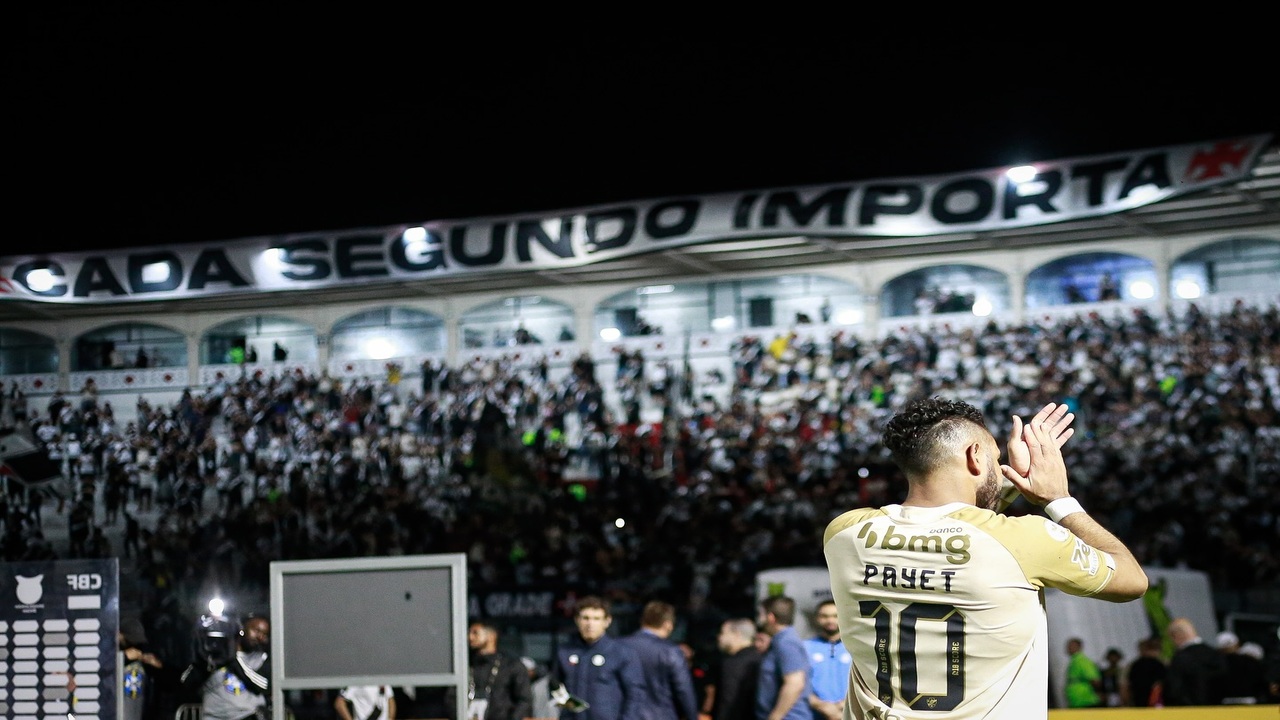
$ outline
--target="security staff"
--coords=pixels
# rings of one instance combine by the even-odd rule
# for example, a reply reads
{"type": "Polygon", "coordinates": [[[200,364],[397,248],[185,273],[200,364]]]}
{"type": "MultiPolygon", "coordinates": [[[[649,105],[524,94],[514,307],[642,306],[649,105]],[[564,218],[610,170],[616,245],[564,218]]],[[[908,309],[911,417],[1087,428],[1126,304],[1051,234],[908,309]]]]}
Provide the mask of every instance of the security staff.
{"type": "Polygon", "coordinates": [[[808,698],[808,703],[813,712],[814,720],[838,720],[842,719],[852,659],[841,639],[836,604],[829,599],[818,604],[814,617],[817,633],[804,641],[812,672],[812,691],[808,698]]]}
{"type": "Polygon", "coordinates": [[[578,602],[574,618],[578,633],[558,650],[554,659],[552,688],[562,685],[571,697],[567,702],[561,702],[561,719],[568,720],[642,720],[640,709],[645,694],[644,679],[639,657],[624,642],[605,634],[612,620],[608,602],[600,597],[588,596],[578,602]],[[586,709],[574,710],[578,700],[585,701],[586,709]]]}
{"type": "MultiPolygon", "coordinates": [[[[482,720],[523,720],[534,715],[533,709],[530,674],[521,658],[498,649],[499,629],[488,621],[472,620],[468,630],[469,659],[468,674],[467,718],[482,720]]],[[[446,707],[455,707],[454,691],[450,689],[446,694],[446,707]]]]}

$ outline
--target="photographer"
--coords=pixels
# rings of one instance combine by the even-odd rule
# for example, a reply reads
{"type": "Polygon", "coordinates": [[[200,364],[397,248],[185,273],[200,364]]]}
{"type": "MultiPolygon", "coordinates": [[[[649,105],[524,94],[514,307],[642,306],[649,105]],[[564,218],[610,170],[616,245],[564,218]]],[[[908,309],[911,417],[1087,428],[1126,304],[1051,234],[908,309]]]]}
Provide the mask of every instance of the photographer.
{"type": "Polygon", "coordinates": [[[223,643],[225,633],[221,629],[230,624],[224,619],[211,622],[204,617],[201,624],[205,631],[198,640],[197,657],[181,676],[184,687],[200,687],[203,720],[239,720],[269,717],[270,687],[269,683],[271,672],[268,654],[270,642],[270,624],[266,618],[252,615],[244,619],[238,632],[231,635],[235,643],[223,643]]]}

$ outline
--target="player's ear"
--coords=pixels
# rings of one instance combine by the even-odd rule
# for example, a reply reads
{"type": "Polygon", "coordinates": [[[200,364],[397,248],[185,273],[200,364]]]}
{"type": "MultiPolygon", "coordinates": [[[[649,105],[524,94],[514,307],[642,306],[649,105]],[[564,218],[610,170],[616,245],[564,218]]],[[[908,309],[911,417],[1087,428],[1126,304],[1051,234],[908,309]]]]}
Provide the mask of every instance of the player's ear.
{"type": "Polygon", "coordinates": [[[972,474],[977,475],[983,474],[983,467],[984,455],[981,443],[973,442],[966,447],[965,454],[967,470],[972,474]]]}

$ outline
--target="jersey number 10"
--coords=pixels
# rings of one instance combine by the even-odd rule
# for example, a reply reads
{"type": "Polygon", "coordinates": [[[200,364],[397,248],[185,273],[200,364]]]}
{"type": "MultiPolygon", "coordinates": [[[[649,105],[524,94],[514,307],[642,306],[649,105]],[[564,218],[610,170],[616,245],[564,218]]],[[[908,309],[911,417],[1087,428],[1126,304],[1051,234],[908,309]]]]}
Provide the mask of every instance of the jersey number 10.
{"type": "MultiPolygon", "coordinates": [[[[926,711],[951,711],[964,699],[965,619],[954,605],[917,602],[907,605],[902,611],[897,623],[898,646],[897,663],[900,667],[901,695],[910,709],[926,711]],[[918,690],[922,671],[926,679],[939,681],[938,666],[920,667],[917,652],[917,635],[921,622],[942,623],[946,636],[946,651],[942,669],[946,690],[944,694],[923,694],[918,690]]],[[[860,601],[859,607],[862,618],[874,618],[876,637],[874,646],[877,662],[876,674],[879,698],[884,704],[892,707],[894,694],[892,681],[895,670],[894,656],[890,652],[893,614],[884,604],[877,601],[860,601]]],[[[937,687],[941,682],[933,682],[929,687],[937,687]]]]}

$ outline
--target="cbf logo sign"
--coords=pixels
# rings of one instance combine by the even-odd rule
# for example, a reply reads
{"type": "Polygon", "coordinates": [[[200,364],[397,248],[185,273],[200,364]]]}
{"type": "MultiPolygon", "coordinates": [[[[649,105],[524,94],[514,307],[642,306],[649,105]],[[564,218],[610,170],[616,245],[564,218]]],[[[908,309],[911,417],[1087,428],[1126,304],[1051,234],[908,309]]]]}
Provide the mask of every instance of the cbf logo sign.
{"type": "Polygon", "coordinates": [[[37,604],[43,596],[43,574],[32,577],[27,577],[19,575],[15,575],[16,586],[15,593],[19,603],[16,607],[26,612],[32,612],[44,606],[37,604]]]}

